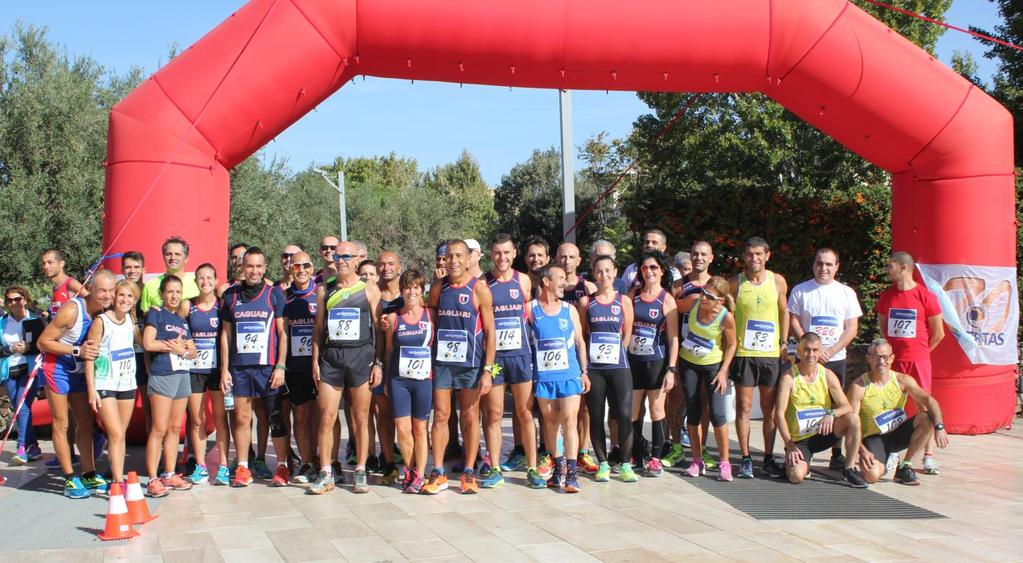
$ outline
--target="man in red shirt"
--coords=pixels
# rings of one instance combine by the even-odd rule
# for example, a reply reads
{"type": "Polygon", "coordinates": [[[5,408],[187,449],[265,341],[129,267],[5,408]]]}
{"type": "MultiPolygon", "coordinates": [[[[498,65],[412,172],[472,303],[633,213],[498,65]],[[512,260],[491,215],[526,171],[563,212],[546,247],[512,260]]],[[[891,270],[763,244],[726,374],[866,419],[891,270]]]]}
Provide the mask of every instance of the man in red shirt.
{"type": "MultiPolygon", "coordinates": [[[[930,395],[932,376],[930,353],[940,342],[944,336],[944,331],[940,306],[935,295],[924,286],[916,283],[913,278],[915,265],[912,256],[906,252],[893,252],[887,268],[887,274],[893,285],[881,294],[875,307],[879,318],[881,335],[890,342],[895,359],[890,370],[911,375],[925,392],[930,395]]],[[[933,441],[929,441],[925,449],[924,462],[925,473],[938,474],[938,466],[932,455],[933,441]]]]}

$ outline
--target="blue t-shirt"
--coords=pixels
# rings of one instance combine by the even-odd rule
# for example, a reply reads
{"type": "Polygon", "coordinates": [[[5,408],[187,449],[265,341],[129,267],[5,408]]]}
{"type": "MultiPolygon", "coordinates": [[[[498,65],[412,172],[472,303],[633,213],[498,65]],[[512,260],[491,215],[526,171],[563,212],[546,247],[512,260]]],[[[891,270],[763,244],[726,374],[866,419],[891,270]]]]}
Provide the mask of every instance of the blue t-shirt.
{"type": "MultiPolygon", "coordinates": [[[[188,340],[192,339],[186,320],[176,314],[165,309],[161,306],[154,306],[147,312],[146,325],[156,328],[156,340],[175,340],[179,335],[188,340]]],[[[191,366],[191,361],[185,360],[171,353],[153,352],[151,356],[150,376],[170,375],[182,373],[187,374],[191,366]]]]}

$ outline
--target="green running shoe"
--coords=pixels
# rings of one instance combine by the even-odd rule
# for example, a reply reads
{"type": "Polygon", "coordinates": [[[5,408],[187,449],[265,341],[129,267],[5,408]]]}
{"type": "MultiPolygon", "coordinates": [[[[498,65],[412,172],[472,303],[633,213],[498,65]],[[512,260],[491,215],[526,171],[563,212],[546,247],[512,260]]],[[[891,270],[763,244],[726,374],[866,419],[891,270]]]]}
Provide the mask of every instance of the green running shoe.
{"type": "Polygon", "coordinates": [[[499,468],[495,467],[486,475],[480,480],[481,487],[490,489],[498,487],[505,482],[502,473],[499,468]]]}
{"type": "Polygon", "coordinates": [[[610,481],[610,471],[611,473],[610,465],[605,461],[601,462],[594,476],[594,481],[599,482],[606,482],[610,481]]]}
{"type": "Polygon", "coordinates": [[[95,491],[99,493],[106,493],[109,483],[100,475],[95,473],[91,476],[87,477],[83,476],[81,479],[81,484],[90,491],[95,491]]]}
{"type": "Polygon", "coordinates": [[[661,458],[661,462],[664,467],[674,467],[679,462],[683,460],[685,455],[685,450],[682,444],[676,443],[671,445],[669,452],[661,458]]]}
{"type": "Polygon", "coordinates": [[[83,484],[80,478],[76,476],[65,481],[64,496],[73,499],[81,499],[90,497],[90,491],[83,484]]]}
{"type": "Polygon", "coordinates": [[[704,464],[705,469],[709,471],[716,469],[717,463],[711,455],[706,448],[702,448],[702,457],[704,464]]]}
{"type": "Polygon", "coordinates": [[[546,481],[535,468],[528,468],[526,475],[528,484],[530,488],[537,489],[545,489],[547,486],[546,481]]]}
{"type": "Polygon", "coordinates": [[[638,482],[638,478],[633,469],[630,463],[621,463],[618,467],[618,473],[620,478],[623,482],[630,483],[638,482]]]}

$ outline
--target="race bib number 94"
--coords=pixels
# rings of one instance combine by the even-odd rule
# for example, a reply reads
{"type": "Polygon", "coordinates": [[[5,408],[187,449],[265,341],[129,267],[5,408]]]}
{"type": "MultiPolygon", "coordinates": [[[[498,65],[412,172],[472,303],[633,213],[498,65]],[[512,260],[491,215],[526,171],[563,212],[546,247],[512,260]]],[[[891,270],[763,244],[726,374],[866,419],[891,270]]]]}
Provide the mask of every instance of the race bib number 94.
{"type": "Polygon", "coordinates": [[[917,311],[914,309],[906,309],[890,308],[888,316],[888,337],[893,338],[904,338],[909,339],[916,338],[917,332],[917,311]]]}
{"type": "Polygon", "coordinates": [[[266,330],[266,326],[263,322],[255,321],[246,321],[236,323],[236,347],[237,353],[244,354],[251,354],[249,353],[261,354],[266,351],[267,345],[266,330]]]}

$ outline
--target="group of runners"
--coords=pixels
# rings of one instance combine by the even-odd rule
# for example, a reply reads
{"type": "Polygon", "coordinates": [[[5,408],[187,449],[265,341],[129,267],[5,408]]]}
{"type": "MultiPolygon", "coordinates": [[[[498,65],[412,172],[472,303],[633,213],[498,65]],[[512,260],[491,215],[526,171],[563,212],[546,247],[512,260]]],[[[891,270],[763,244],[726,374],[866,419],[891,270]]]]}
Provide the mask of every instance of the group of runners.
{"type": "Polygon", "coordinates": [[[490,243],[491,272],[481,271],[482,246],[475,240],[448,240],[437,246],[434,272],[405,269],[394,251],[370,259],[365,244],[324,236],[316,257],[291,244],[279,255],[283,279],[267,279],[268,256],[259,248],[233,244],[227,273],[206,262],[187,274],[188,242],[173,236],[162,245],[164,273],[144,281],[145,259],[139,252],[123,253],[120,275],[101,268],[81,284],[65,274],[63,253],[51,248],[40,257],[43,271],[53,285],[49,325],[33,316],[29,292],[18,286],[5,289],[0,363],[11,397],[29,397],[18,419],[17,465],[37,460],[41,454],[31,430],[29,375],[40,352],[40,373],[53,418],[54,465],[65,475],[65,496],[81,499],[124,479],[125,437],[139,391],[147,419],[147,494],[156,497],[204,483],[246,487],[259,477],[273,486],[303,485],[310,494],[324,494],[345,481],[341,453],[341,417],[348,427],[346,462],[353,468],[352,491],[367,493],[371,471],[383,485],[399,483],[404,493],[436,494],[449,488],[447,460],[463,494],[500,486],[508,472],[524,470],[526,486],[578,492],[581,472],[598,482],[660,476],[667,466],[695,478],[710,472],[722,481],[764,475],[800,483],[808,474],[812,455],[831,449],[830,465],[847,485],[862,488],[888,474],[898,483],[920,484],[910,462],[922,454],[924,473],[939,473],[932,446],[947,446],[940,406],[930,394],[930,352],[944,336],[935,295],[913,281],[914,260],[903,251],[892,254],[887,271],[892,284],[876,302],[881,334],[867,349],[867,373],[846,374],[846,349],[856,336],[862,312],[855,291],[837,280],[838,252],[820,248],[813,258],[814,277],[793,287],[767,267],[772,253],[766,240],[750,237],[743,249],[744,272],[728,279],[710,273],[714,249],[704,240],[669,259],[665,234],[649,230],[638,262],[621,265],[611,242],[599,240],[589,249],[589,276],[581,275],[582,254],[572,242],[559,245],[552,257],[547,242],[535,237],[522,243],[527,273],[513,269],[520,248],[510,236],[500,233],[490,243]],[[763,419],[763,459],[756,469],[749,442],[754,395],[763,419]],[[502,463],[505,397],[510,390],[514,444],[502,463]],[[732,468],[728,428],[732,398],[740,461],[732,468]],[[185,419],[190,466],[178,474],[179,436],[185,419]],[[208,427],[215,428],[216,472],[207,462],[208,427]],[[101,476],[95,467],[106,443],[110,472],[101,476]],[[268,441],[274,443],[275,470],[265,463],[268,441]],[[775,459],[776,437],[780,435],[784,458],[775,459]],[[706,445],[712,429],[717,456],[706,445]]]}

